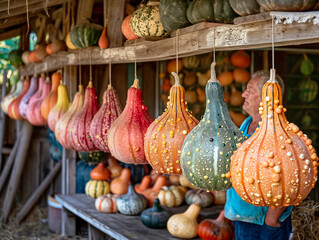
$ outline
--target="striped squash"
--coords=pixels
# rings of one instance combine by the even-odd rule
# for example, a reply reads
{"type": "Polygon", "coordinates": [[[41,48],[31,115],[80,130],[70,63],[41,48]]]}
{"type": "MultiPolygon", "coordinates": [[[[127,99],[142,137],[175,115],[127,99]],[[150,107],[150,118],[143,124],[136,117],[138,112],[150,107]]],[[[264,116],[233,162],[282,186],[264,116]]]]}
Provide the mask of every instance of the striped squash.
{"type": "Polygon", "coordinates": [[[185,68],[190,69],[194,69],[198,67],[200,63],[200,59],[196,56],[191,56],[189,57],[185,57],[182,59],[183,65],[185,68]]]}
{"type": "Polygon", "coordinates": [[[97,24],[89,23],[82,23],[72,28],[70,32],[70,39],[72,44],[77,48],[85,48],[90,46],[94,46],[98,44],[98,41],[103,29],[103,26],[97,24]]]}
{"type": "Polygon", "coordinates": [[[169,187],[165,186],[160,191],[158,195],[158,198],[162,206],[171,207],[175,207],[179,206],[184,202],[185,194],[187,190],[187,188],[182,186],[174,186],[174,185],[169,187]]]}
{"type": "Polygon", "coordinates": [[[203,208],[210,206],[213,202],[213,197],[211,193],[204,190],[191,189],[186,193],[185,198],[186,203],[190,205],[193,204],[195,204],[203,208]]]}
{"type": "Polygon", "coordinates": [[[95,201],[95,206],[98,211],[105,213],[114,213],[118,212],[118,209],[116,203],[119,196],[120,195],[116,195],[108,194],[107,195],[103,195],[98,197],[95,201]]]}
{"type": "Polygon", "coordinates": [[[96,198],[102,195],[106,195],[106,194],[110,193],[110,185],[108,181],[95,180],[91,180],[86,184],[85,189],[85,191],[86,195],[90,196],[92,198],[96,198]]]}
{"type": "Polygon", "coordinates": [[[309,103],[315,100],[318,94],[318,83],[310,79],[310,77],[307,78],[300,83],[299,90],[299,98],[302,102],[307,103],[309,103]]]}

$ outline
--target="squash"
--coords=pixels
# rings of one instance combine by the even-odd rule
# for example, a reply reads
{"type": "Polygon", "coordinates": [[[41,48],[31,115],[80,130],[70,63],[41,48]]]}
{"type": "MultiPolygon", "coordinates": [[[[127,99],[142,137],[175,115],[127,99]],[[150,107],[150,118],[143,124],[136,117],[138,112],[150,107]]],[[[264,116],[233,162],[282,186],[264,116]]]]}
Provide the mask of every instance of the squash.
{"type": "Polygon", "coordinates": [[[186,75],[185,74],[184,80],[183,82],[185,86],[191,86],[195,84],[197,79],[196,78],[196,74],[193,72],[189,72],[185,70],[186,71],[184,71],[186,75]]]}
{"type": "Polygon", "coordinates": [[[185,89],[180,85],[178,75],[173,72],[175,79],[175,84],[170,91],[170,101],[167,106],[167,110],[151,124],[147,130],[145,137],[145,151],[146,157],[153,168],[160,173],[175,174],[181,174],[180,159],[180,152],[183,141],[188,133],[198,124],[198,120],[189,113],[185,101],[185,89]]]}
{"type": "Polygon", "coordinates": [[[144,136],[148,127],[153,120],[151,116],[147,113],[147,107],[143,105],[142,94],[142,90],[139,88],[138,79],[135,79],[132,87],[128,91],[127,101],[125,108],[121,114],[113,123],[108,133],[108,146],[112,155],[120,161],[127,163],[142,164],[146,164],[147,162],[144,152],[144,136]]]}
{"type": "Polygon", "coordinates": [[[139,38],[132,30],[130,23],[132,15],[131,14],[127,16],[126,16],[123,22],[121,27],[123,35],[129,40],[134,40],[139,38]]]}
{"type": "Polygon", "coordinates": [[[220,74],[219,74],[217,78],[220,83],[223,87],[232,84],[232,83],[234,79],[233,80],[233,76],[232,72],[228,71],[224,72],[220,74]]]}
{"type": "Polygon", "coordinates": [[[100,150],[105,152],[109,152],[108,143],[108,133],[110,128],[114,122],[122,112],[122,107],[116,91],[111,85],[108,85],[108,89],[104,92],[103,97],[103,103],[101,107],[92,120],[90,127],[90,132],[91,138],[95,146],[100,150]]]}
{"type": "Polygon", "coordinates": [[[57,121],[66,113],[70,106],[70,103],[67,89],[65,85],[61,82],[58,88],[58,97],[56,105],[52,108],[49,114],[48,119],[48,125],[50,129],[54,132],[57,121]]]}
{"type": "Polygon", "coordinates": [[[116,204],[117,200],[119,197],[118,195],[106,194],[108,195],[99,196],[95,201],[95,206],[98,211],[104,213],[114,213],[118,212],[117,206],[116,204]]]}
{"type": "Polygon", "coordinates": [[[184,213],[178,214],[173,215],[168,221],[167,224],[167,228],[170,234],[176,237],[185,239],[184,238],[188,239],[193,238],[197,236],[198,227],[197,218],[199,214],[201,207],[195,204],[193,204],[189,206],[189,207],[184,213]]]}
{"type": "Polygon", "coordinates": [[[210,70],[208,70],[204,73],[198,72],[196,73],[198,80],[198,84],[203,87],[206,86],[207,82],[210,78],[211,73],[210,70]]]}
{"type": "Polygon", "coordinates": [[[111,179],[113,179],[120,176],[123,169],[116,159],[110,155],[109,156],[107,160],[108,164],[108,169],[111,173],[111,179]]]}
{"type": "Polygon", "coordinates": [[[210,219],[205,219],[199,223],[198,228],[198,235],[201,239],[206,240],[229,240],[233,239],[233,233],[232,229],[226,221],[225,222],[224,210],[222,210],[217,219],[214,220],[210,219]]]}
{"type": "Polygon", "coordinates": [[[162,86],[162,90],[166,92],[170,92],[169,91],[171,87],[170,82],[170,80],[166,78],[167,79],[164,79],[162,86]]]}
{"type": "Polygon", "coordinates": [[[52,43],[52,52],[54,53],[62,51],[66,51],[67,49],[66,43],[62,40],[57,40],[59,39],[55,40],[52,43]]]}
{"type": "Polygon", "coordinates": [[[102,195],[106,195],[106,194],[110,193],[110,185],[108,181],[96,180],[90,180],[90,181],[86,183],[85,190],[86,195],[92,198],[96,198],[102,195]]]}
{"type": "Polygon", "coordinates": [[[125,168],[126,169],[123,169],[120,176],[112,180],[111,185],[111,192],[114,194],[120,195],[125,194],[127,193],[129,184],[130,183],[131,173],[129,169],[125,168]]]}
{"type": "MultiPolygon", "coordinates": [[[[107,158],[107,154],[101,151],[97,151],[93,152],[78,152],[78,154],[79,158],[85,162],[90,163],[96,163],[105,162],[106,158],[107,158]]],[[[69,138],[68,137],[68,142],[70,142],[73,140],[69,138]]],[[[69,128],[68,132],[70,130],[69,128]]]]}
{"type": "Polygon", "coordinates": [[[245,100],[244,99],[242,96],[242,92],[239,91],[235,88],[237,87],[232,86],[232,91],[230,97],[230,105],[233,106],[241,106],[245,100]]]}
{"type": "Polygon", "coordinates": [[[74,50],[78,48],[76,47],[75,47],[73,43],[71,41],[70,37],[70,33],[68,33],[65,40],[66,44],[66,45],[69,49],[74,50]]]}
{"type": "Polygon", "coordinates": [[[237,113],[231,110],[229,110],[229,114],[232,120],[238,128],[239,127],[240,127],[243,121],[247,118],[244,114],[240,113],[237,113]]]}
{"type": "Polygon", "coordinates": [[[89,23],[82,23],[73,27],[70,32],[70,40],[73,45],[77,48],[85,48],[91,46],[96,46],[98,43],[98,41],[103,29],[103,26],[97,24],[89,23]]]}
{"type": "MultiPolygon", "coordinates": [[[[171,74],[172,72],[176,72],[176,59],[173,59],[169,61],[166,68],[168,73],[171,74]]],[[[178,72],[180,72],[182,70],[183,66],[183,64],[182,59],[178,59],[178,72]]]]}
{"type": "Polygon", "coordinates": [[[162,206],[171,207],[177,207],[181,205],[184,202],[185,194],[187,190],[187,188],[182,186],[171,186],[169,187],[165,186],[159,191],[158,196],[158,198],[162,206]]]}
{"type": "Polygon", "coordinates": [[[230,60],[232,65],[236,67],[243,68],[248,68],[250,66],[251,60],[250,55],[246,52],[242,50],[239,50],[232,54],[230,60]]]}
{"type": "Polygon", "coordinates": [[[261,8],[265,11],[304,11],[311,10],[317,2],[316,0],[257,0],[261,8]]]}
{"type": "Polygon", "coordinates": [[[232,23],[234,18],[236,17],[236,14],[229,4],[229,0],[194,0],[189,6],[187,10],[187,17],[189,21],[193,24],[195,24],[201,22],[211,22],[228,23],[232,23]]]}
{"type": "Polygon", "coordinates": [[[99,38],[98,44],[100,48],[101,49],[105,49],[109,47],[109,41],[107,35],[107,29],[108,28],[104,27],[101,35],[99,38]]]}
{"type": "Polygon", "coordinates": [[[213,200],[214,198],[213,203],[215,205],[224,205],[226,202],[226,191],[211,191],[212,196],[213,194],[213,200]]]}
{"type": "Polygon", "coordinates": [[[153,187],[145,190],[142,193],[148,201],[148,206],[152,206],[153,204],[154,199],[157,198],[158,194],[162,187],[166,186],[167,184],[167,178],[164,176],[159,176],[156,181],[153,187]]]}
{"type": "Polygon", "coordinates": [[[143,211],[141,215],[141,220],[144,225],[150,228],[156,228],[154,229],[162,228],[166,228],[168,219],[172,216],[172,212],[166,211],[162,209],[159,203],[159,199],[155,199],[152,208],[149,208],[143,211]]]}
{"type": "Polygon", "coordinates": [[[198,205],[202,208],[204,208],[210,206],[213,202],[213,197],[211,193],[204,190],[200,190],[192,189],[188,191],[187,192],[185,196],[185,200],[188,205],[194,204],[198,205]]]}
{"type": "Polygon", "coordinates": [[[300,65],[300,70],[303,75],[307,76],[311,75],[314,70],[314,66],[313,64],[306,54],[304,54],[303,57],[303,59],[300,65]]]}
{"type": "Polygon", "coordinates": [[[250,73],[246,70],[242,68],[237,68],[235,69],[234,69],[233,73],[233,77],[235,81],[236,82],[246,84],[250,79],[250,73]]]}
{"type": "Polygon", "coordinates": [[[181,154],[181,164],[184,175],[189,182],[198,188],[208,190],[222,190],[229,189],[231,185],[230,181],[225,178],[225,174],[230,170],[230,158],[233,152],[236,148],[236,144],[243,142],[245,138],[231,120],[225,103],[223,99],[223,88],[216,78],[215,67],[215,62],[213,62],[211,69],[211,77],[206,86],[206,98],[207,96],[205,113],[201,121],[189,134],[186,138],[183,144],[181,154]]]}
{"type": "Polygon", "coordinates": [[[130,23],[132,30],[137,36],[142,37],[150,36],[151,37],[162,37],[166,35],[167,34],[160,20],[159,7],[157,2],[149,2],[147,5],[140,8],[135,11],[132,15],[130,23]]]}
{"type": "Polygon", "coordinates": [[[48,55],[52,55],[54,53],[52,49],[52,43],[50,43],[46,45],[46,52],[48,55]]]}
{"type": "Polygon", "coordinates": [[[90,173],[90,176],[92,180],[105,180],[109,179],[111,174],[109,170],[106,168],[104,163],[99,163],[95,168],[94,167],[90,173]]]}
{"type": "Polygon", "coordinates": [[[38,88],[38,80],[36,76],[33,76],[31,79],[30,86],[27,93],[25,94],[20,103],[19,108],[19,112],[21,116],[25,119],[27,119],[27,113],[28,105],[33,95],[37,92],[38,88]]]}
{"type": "Polygon", "coordinates": [[[16,66],[14,67],[18,67],[22,65],[23,65],[22,56],[22,51],[18,49],[19,50],[14,50],[10,51],[9,56],[8,54],[8,59],[11,65],[16,66]]]}
{"type": "Polygon", "coordinates": [[[121,162],[120,161],[120,165],[125,168],[129,168],[131,172],[131,178],[132,184],[139,183],[140,183],[145,175],[149,174],[149,165],[142,164],[140,165],[132,164],[128,164],[121,162]]]}
{"type": "Polygon", "coordinates": [[[190,69],[195,69],[199,66],[200,62],[200,59],[196,56],[191,56],[189,57],[185,57],[182,59],[183,65],[185,68],[190,69]]]}
{"type": "Polygon", "coordinates": [[[260,11],[260,7],[257,1],[258,0],[229,0],[229,2],[232,8],[237,14],[241,16],[245,16],[259,13],[260,11]]]}
{"type": "Polygon", "coordinates": [[[301,102],[305,103],[309,103],[313,101],[317,98],[318,94],[318,83],[313,80],[311,80],[309,76],[307,78],[302,80],[299,85],[298,95],[301,102]]]}
{"type": "Polygon", "coordinates": [[[269,81],[264,84],[262,91],[262,101],[260,104],[260,112],[262,119],[260,127],[256,129],[255,133],[236,150],[232,157],[230,172],[226,176],[231,178],[232,185],[238,194],[244,201],[257,206],[269,206],[274,207],[296,205],[305,199],[315,185],[317,178],[317,164],[318,158],[315,150],[312,145],[312,141],[294,124],[288,122],[285,115],[286,109],[282,104],[282,97],[281,88],[275,79],[275,70],[271,68],[271,75],[269,81]]]}
{"type": "Polygon", "coordinates": [[[134,187],[135,191],[140,194],[147,189],[149,189],[151,186],[152,179],[151,178],[149,175],[145,175],[142,180],[140,184],[136,184],[134,187]]]}
{"type": "Polygon", "coordinates": [[[46,47],[44,43],[39,43],[41,44],[37,44],[34,48],[34,52],[36,56],[36,58],[40,60],[41,61],[47,56],[46,49],[46,47]]]}
{"type": "Polygon", "coordinates": [[[24,64],[26,64],[30,63],[29,57],[30,51],[25,51],[23,52],[21,57],[24,64]]]}
{"type": "Polygon", "coordinates": [[[38,58],[35,51],[31,51],[28,55],[28,58],[29,62],[41,62],[42,60],[38,58]]]}
{"type": "Polygon", "coordinates": [[[55,135],[57,140],[63,147],[68,149],[72,149],[72,139],[70,139],[70,130],[73,123],[73,121],[76,117],[78,113],[82,109],[84,101],[84,94],[83,85],[79,85],[79,88],[77,93],[75,94],[74,99],[72,104],[68,110],[57,122],[55,128],[55,135]]]}
{"type": "Polygon", "coordinates": [[[72,123],[70,132],[72,139],[72,145],[75,150],[79,151],[88,152],[98,150],[94,144],[91,137],[90,132],[90,125],[92,120],[94,116],[99,110],[99,103],[98,103],[95,89],[93,86],[92,81],[89,81],[88,87],[86,88],[84,101],[82,109],[78,112],[72,123]]]}
{"type": "Polygon", "coordinates": [[[142,195],[135,192],[133,187],[130,183],[127,194],[120,196],[117,201],[117,207],[119,212],[125,215],[137,215],[141,213],[147,206],[147,202],[146,198],[142,195]]]}
{"type": "Polygon", "coordinates": [[[192,188],[196,188],[195,186],[190,183],[184,175],[180,175],[179,180],[179,184],[184,187],[192,188]]]}

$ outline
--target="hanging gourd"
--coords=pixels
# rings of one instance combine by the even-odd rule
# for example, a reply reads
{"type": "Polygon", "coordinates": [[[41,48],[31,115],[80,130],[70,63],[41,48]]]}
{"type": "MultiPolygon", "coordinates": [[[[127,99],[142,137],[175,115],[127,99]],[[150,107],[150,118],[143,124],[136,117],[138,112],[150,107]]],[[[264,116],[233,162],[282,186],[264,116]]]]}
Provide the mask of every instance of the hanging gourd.
{"type": "Polygon", "coordinates": [[[40,79],[39,77],[38,89],[37,90],[30,99],[29,102],[26,112],[27,119],[32,125],[32,121],[34,116],[30,114],[30,109],[33,108],[35,102],[41,97],[45,80],[45,76],[42,72],[40,79]],[[29,119],[30,117],[30,121],[29,119]]]}
{"type": "Polygon", "coordinates": [[[70,104],[67,87],[61,82],[58,88],[58,97],[56,105],[52,108],[49,114],[48,119],[48,125],[50,129],[54,132],[57,121],[66,113],[70,106],[70,104]]]}
{"type": "Polygon", "coordinates": [[[122,112],[122,108],[116,91],[109,83],[108,88],[103,95],[103,103],[99,111],[95,114],[90,127],[90,133],[93,142],[98,149],[105,152],[109,152],[108,143],[108,133],[111,127],[114,122],[122,112]]]}
{"type": "Polygon", "coordinates": [[[288,122],[285,115],[286,109],[282,105],[282,96],[281,89],[278,83],[275,79],[275,70],[271,68],[271,73],[270,80],[264,84],[262,91],[262,101],[259,109],[262,119],[260,126],[256,130],[254,134],[237,149],[232,157],[230,176],[232,185],[241,198],[248,203],[258,206],[269,206],[273,207],[294,205],[298,204],[305,199],[317,181],[317,164],[318,158],[315,150],[312,145],[312,141],[294,124],[288,122]]]}
{"type": "Polygon", "coordinates": [[[197,119],[190,114],[186,106],[185,97],[185,90],[180,84],[179,79],[177,74],[173,72],[175,79],[175,84],[170,91],[170,100],[164,113],[150,125],[145,136],[145,150],[146,158],[154,169],[161,173],[174,174],[181,174],[182,172],[180,162],[181,147],[186,136],[198,123],[197,119]]]}
{"type": "Polygon", "coordinates": [[[231,120],[225,103],[223,99],[223,88],[216,78],[215,67],[215,62],[213,62],[211,66],[211,77],[206,86],[206,97],[207,97],[205,113],[201,121],[189,134],[186,138],[183,144],[181,156],[181,164],[184,175],[188,181],[196,187],[207,190],[223,190],[231,187],[230,181],[225,177],[230,168],[230,158],[238,143],[242,143],[244,141],[244,137],[239,130],[231,120]]]}
{"type": "Polygon", "coordinates": [[[1,108],[3,112],[7,113],[8,109],[8,107],[10,104],[15,98],[13,97],[15,92],[17,88],[17,84],[18,86],[17,82],[16,84],[14,84],[11,88],[9,93],[5,96],[3,98],[1,101],[1,108]]]}
{"type": "Polygon", "coordinates": [[[55,105],[57,101],[57,90],[59,86],[62,76],[61,72],[60,70],[52,74],[51,79],[52,84],[50,93],[46,96],[41,104],[41,113],[44,119],[48,121],[48,117],[51,110],[55,105]]]}
{"type": "Polygon", "coordinates": [[[86,88],[85,93],[84,103],[82,108],[74,119],[72,124],[70,133],[72,137],[73,143],[72,145],[75,150],[80,151],[88,152],[97,150],[92,140],[90,133],[90,125],[92,120],[94,116],[99,110],[99,105],[98,103],[95,89],[92,84],[92,81],[89,81],[88,87],[86,88]]]}
{"type": "Polygon", "coordinates": [[[135,79],[132,87],[128,91],[128,95],[126,105],[123,111],[119,117],[115,120],[110,129],[108,133],[108,146],[112,155],[118,160],[126,163],[143,164],[148,164],[144,153],[144,136],[149,126],[153,120],[151,116],[147,113],[147,109],[145,105],[143,105],[142,95],[142,91],[139,86],[138,79],[135,79]]]}
{"type": "Polygon", "coordinates": [[[28,105],[33,95],[37,92],[38,88],[38,80],[36,76],[34,75],[31,79],[30,86],[27,93],[25,94],[20,103],[19,108],[20,115],[25,119],[27,119],[27,113],[28,105]]]}

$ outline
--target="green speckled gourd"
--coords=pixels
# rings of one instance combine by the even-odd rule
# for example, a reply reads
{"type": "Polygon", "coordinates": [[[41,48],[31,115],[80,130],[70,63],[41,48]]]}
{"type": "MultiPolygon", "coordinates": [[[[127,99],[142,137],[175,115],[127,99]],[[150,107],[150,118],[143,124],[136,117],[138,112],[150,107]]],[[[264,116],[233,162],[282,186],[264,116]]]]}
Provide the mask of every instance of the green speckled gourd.
{"type": "Polygon", "coordinates": [[[150,36],[153,37],[161,37],[166,35],[167,33],[164,29],[164,28],[160,20],[159,8],[158,3],[154,2],[149,2],[147,5],[135,11],[132,15],[132,17],[130,23],[132,30],[137,36],[142,37],[150,36]]]}
{"type": "Polygon", "coordinates": [[[97,24],[89,23],[83,23],[73,27],[70,32],[70,39],[73,45],[77,48],[85,48],[90,46],[94,46],[98,44],[98,41],[103,29],[103,26],[97,24]]]}
{"type": "Polygon", "coordinates": [[[230,157],[237,148],[237,144],[243,142],[245,138],[232,121],[228,112],[227,106],[223,99],[223,88],[216,78],[215,67],[216,63],[214,61],[211,66],[211,77],[206,86],[206,108],[204,116],[198,125],[187,135],[182,147],[181,158],[180,160],[183,173],[189,182],[198,188],[206,190],[213,190],[217,191],[229,189],[231,185],[230,181],[226,178],[226,174],[230,169],[230,157]]]}

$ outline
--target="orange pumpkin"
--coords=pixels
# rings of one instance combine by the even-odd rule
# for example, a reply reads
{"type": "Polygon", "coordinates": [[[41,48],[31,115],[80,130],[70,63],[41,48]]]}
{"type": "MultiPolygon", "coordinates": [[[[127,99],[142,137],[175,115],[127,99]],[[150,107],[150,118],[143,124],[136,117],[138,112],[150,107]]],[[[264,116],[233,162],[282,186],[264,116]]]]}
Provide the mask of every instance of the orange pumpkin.
{"type": "Polygon", "coordinates": [[[49,43],[46,47],[46,52],[49,56],[50,55],[54,53],[52,49],[52,43],[49,43]]]}
{"type": "Polygon", "coordinates": [[[33,51],[29,53],[28,58],[30,62],[41,62],[41,59],[38,58],[35,52],[36,51],[33,51]]]}
{"type": "Polygon", "coordinates": [[[170,81],[169,79],[164,79],[162,86],[162,90],[168,92],[170,89],[171,88],[170,81]]]}
{"type": "Polygon", "coordinates": [[[122,195],[127,193],[129,184],[130,182],[131,175],[131,171],[127,168],[125,168],[121,173],[121,175],[113,180],[110,187],[111,191],[113,194],[122,195]]]}
{"type": "Polygon", "coordinates": [[[233,72],[233,77],[235,81],[235,82],[242,83],[247,83],[250,79],[250,73],[246,70],[242,68],[236,68],[233,72]]]}
{"type": "Polygon", "coordinates": [[[37,58],[41,60],[42,60],[47,56],[46,47],[44,43],[39,43],[41,44],[37,44],[34,48],[34,51],[36,55],[37,58]]]}
{"type": "Polygon", "coordinates": [[[106,180],[111,177],[109,176],[111,175],[110,171],[106,168],[104,163],[99,163],[98,165],[91,170],[90,175],[91,179],[94,180],[102,180],[102,181],[106,180]]]}
{"type": "Polygon", "coordinates": [[[248,203],[258,206],[269,206],[274,207],[294,205],[298,204],[305,199],[317,181],[317,165],[318,157],[312,145],[312,141],[294,124],[288,122],[285,116],[286,109],[282,105],[282,96],[281,89],[275,78],[275,70],[272,68],[270,80],[264,84],[262,91],[262,103],[260,103],[260,112],[262,119],[261,125],[250,138],[243,143],[234,153],[232,157],[230,173],[226,174],[231,177],[232,185],[241,198],[248,203]]]}
{"type": "Polygon", "coordinates": [[[189,113],[185,101],[185,90],[180,84],[179,79],[177,74],[173,72],[175,79],[175,84],[170,91],[170,100],[164,113],[151,124],[147,130],[144,141],[145,141],[145,150],[146,158],[155,170],[161,173],[174,174],[181,174],[182,172],[180,162],[180,155],[183,142],[186,136],[197,124],[198,120],[189,113]]]}
{"type": "Polygon", "coordinates": [[[233,53],[230,60],[232,65],[236,67],[244,68],[248,68],[250,66],[251,60],[249,54],[242,50],[236,51],[238,52],[233,53]]]}
{"type": "Polygon", "coordinates": [[[220,83],[222,86],[226,86],[230,85],[233,82],[234,78],[233,80],[233,76],[232,72],[226,71],[228,72],[224,72],[220,74],[219,74],[217,78],[220,83]]]}
{"type": "MultiPolygon", "coordinates": [[[[169,73],[176,72],[176,59],[173,59],[169,61],[167,65],[167,72],[169,73]]],[[[183,66],[182,59],[178,59],[178,72],[180,72],[182,70],[183,66]]]]}

